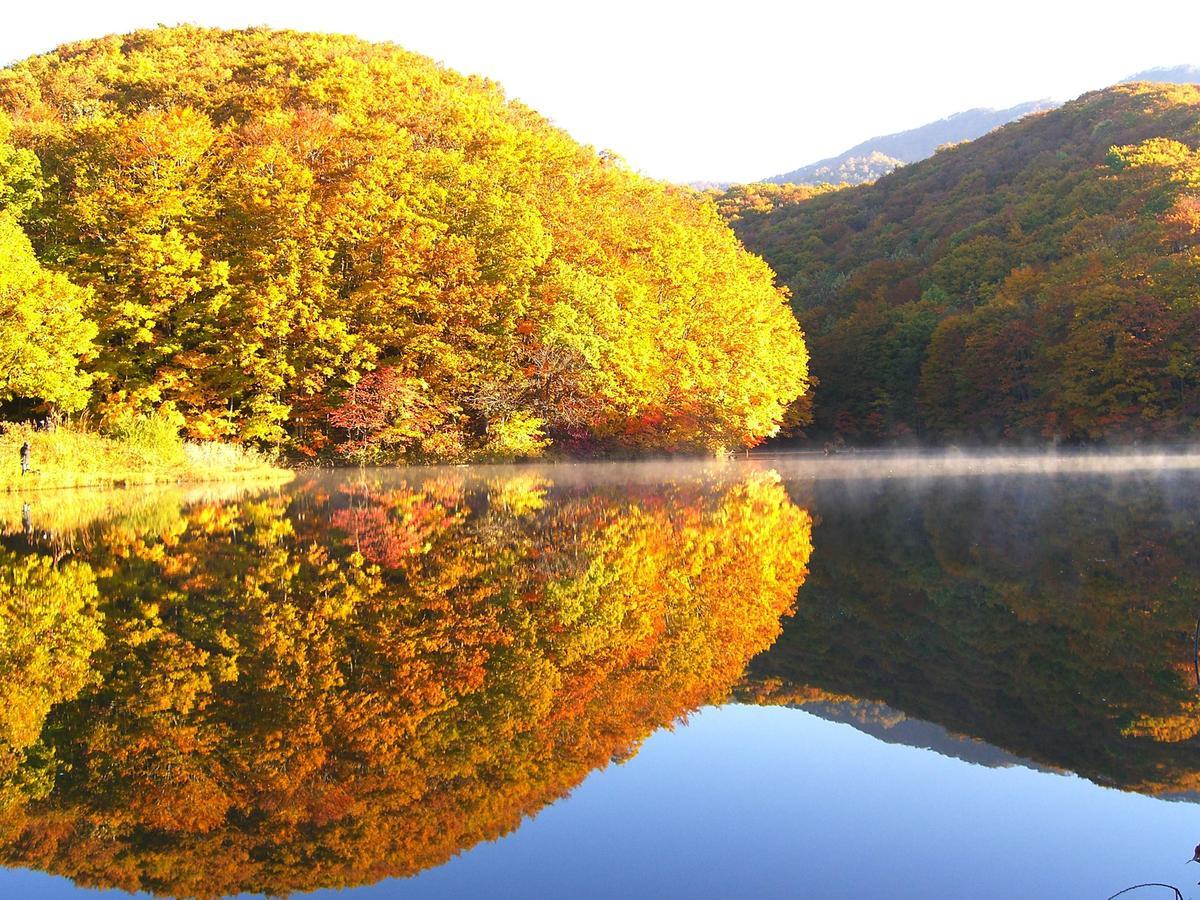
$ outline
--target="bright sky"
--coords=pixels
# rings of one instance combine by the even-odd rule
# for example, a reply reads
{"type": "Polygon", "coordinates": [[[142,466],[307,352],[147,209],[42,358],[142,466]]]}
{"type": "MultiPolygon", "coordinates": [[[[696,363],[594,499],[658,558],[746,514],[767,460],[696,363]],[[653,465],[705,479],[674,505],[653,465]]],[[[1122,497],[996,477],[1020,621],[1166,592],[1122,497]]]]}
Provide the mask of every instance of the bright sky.
{"type": "Polygon", "coordinates": [[[1064,100],[1150,67],[1199,62],[1200,3],[1190,0],[1137,4],[1107,0],[1027,0],[938,2],[934,0],[830,2],[596,0],[589,2],[522,0],[375,0],[107,0],[7,3],[0,26],[0,63],[11,62],[67,41],[162,24],[257,25],[353,33],[368,39],[393,41],[461,70],[487,75],[586,143],[614,150],[647,175],[678,180],[750,180],[776,174],[842,151],[869,136],[903,130],[973,106],[1003,107],[1044,96],[1064,100]]]}

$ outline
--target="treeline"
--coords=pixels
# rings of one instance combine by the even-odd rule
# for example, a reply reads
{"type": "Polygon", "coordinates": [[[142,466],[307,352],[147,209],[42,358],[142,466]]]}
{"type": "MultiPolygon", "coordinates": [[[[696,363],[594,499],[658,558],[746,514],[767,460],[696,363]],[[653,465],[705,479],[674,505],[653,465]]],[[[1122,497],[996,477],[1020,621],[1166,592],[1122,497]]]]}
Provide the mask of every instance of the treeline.
{"type": "Polygon", "coordinates": [[[806,385],[806,352],[801,334],[765,263],[743,250],[711,206],[690,191],[642,178],[613,157],[581,146],[488,81],[458,74],[399,48],[342,36],[179,27],[80,42],[0,70],[0,315],[9,323],[0,337],[0,395],[10,415],[86,409],[102,424],[154,415],[171,419],[190,439],[235,441],[366,460],[532,455],[551,445],[573,450],[750,446],[774,432],[806,385]]]}
{"type": "Polygon", "coordinates": [[[764,256],[790,291],[814,359],[816,431],[858,440],[1130,440],[1180,437],[1194,433],[1200,412],[1200,379],[1195,350],[1200,328],[1200,154],[1200,87],[1133,84],[1092,93],[1062,107],[1004,127],[972,143],[955,146],[869,185],[812,196],[807,189],[752,185],[725,196],[721,207],[748,248],[764,256]]]}

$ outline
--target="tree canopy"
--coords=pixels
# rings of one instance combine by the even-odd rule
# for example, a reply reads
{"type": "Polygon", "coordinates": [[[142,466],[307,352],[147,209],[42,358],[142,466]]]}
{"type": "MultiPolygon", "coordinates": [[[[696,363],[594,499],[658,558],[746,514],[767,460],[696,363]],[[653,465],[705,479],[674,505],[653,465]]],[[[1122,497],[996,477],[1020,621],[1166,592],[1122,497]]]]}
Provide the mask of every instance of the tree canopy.
{"type": "Polygon", "coordinates": [[[189,436],[278,444],[308,454],[339,447],[358,458],[459,458],[481,453],[531,455],[545,447],[710,448],[752,445],[774,432],[807,383],[804,340],[765,263],[743,250],[706,198],[639,176],[614,157],[581,145],[483,78],[466,77],[395,46],[332,35],[179,26],[71,44],[0,71],[0,108],[10,116],[16,153],[37,155],[46,182],[29,211],[27,231],[42,262],[93,293],[99,355],[85,367],[95,379],[93,405],[106,418],[170,404],[183,415],[189,436]]]}
{"type": "Polygon", "coordinates": [[[0,110],[0,402],[23,398],[36,398],[69,411],[80,409],[88,403],[91,377],[80,368],[81,362],[91,355],[96,328],[86,316],[88,295],[65,277],[42,267],[20,223],[42,196],[43,180],[38,159],[32,152],[14,147],[10,142],[11,122],[0,110]]]}

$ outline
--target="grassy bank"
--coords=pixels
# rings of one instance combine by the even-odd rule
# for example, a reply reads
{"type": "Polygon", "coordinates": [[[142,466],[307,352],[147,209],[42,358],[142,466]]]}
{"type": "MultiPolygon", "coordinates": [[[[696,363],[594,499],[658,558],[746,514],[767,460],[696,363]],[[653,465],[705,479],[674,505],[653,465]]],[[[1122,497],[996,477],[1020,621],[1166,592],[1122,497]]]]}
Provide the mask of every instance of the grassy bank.
{"type": "Polygon", "coordinates": [[[232,445],[216,443],[191,443],[178,440],[148,439],[143,435],[107,436],[70,425],[42,431],[23,425],[0,425],[0,492],[34,491],[54,488],[169,483],[193,483],[236,480],[287,480],[291,474],[255,451],[232,445]],[[30,445],[31,472],[21,474],[20,447],[27,441],[30,445]]]}

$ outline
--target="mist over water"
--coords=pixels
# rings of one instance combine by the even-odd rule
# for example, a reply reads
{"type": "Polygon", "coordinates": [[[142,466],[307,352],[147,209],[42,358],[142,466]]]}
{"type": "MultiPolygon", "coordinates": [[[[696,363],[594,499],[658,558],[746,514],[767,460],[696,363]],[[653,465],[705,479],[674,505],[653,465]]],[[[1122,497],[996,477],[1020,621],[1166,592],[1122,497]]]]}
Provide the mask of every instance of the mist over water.
{"type": "Polygon", "coordinates": [[[1200,452],[1167,448],[1133,450],[1093,451],[1015,451],[1002,449],[966,451],[853,451],[831,455],[804,453],[756,454],[754,458],[767,460],[788,477],[820,479],[974,477],[1013,475],[1110,475],[1115,476],[1200,471],[1200,452]]]}
{"type": "MultiPolygon", "coordinates": [[[[403,470],[406,479],[447,475],[458,478],[480,479],[540,475],[561,486],[663,483],[675,478],[731,479],[749,471],[773,471],[785,480],[888,480],[952,478],[983,478],[1013,475],[1106,475],[1115,477],[1200,472],[1200,452],[1169,447],[1132,450],[1092,451],[935,450],[919,451],[852,450],[829,454],[816,451],[750,451],[717,458],[698,457],[619,461],[537,462],[508,465],[493,465],[409,467],[403,470]]],[[[348,478],[356,471],[370,472],[377,476],[394,470],[346,470],[348,478]]]]}

